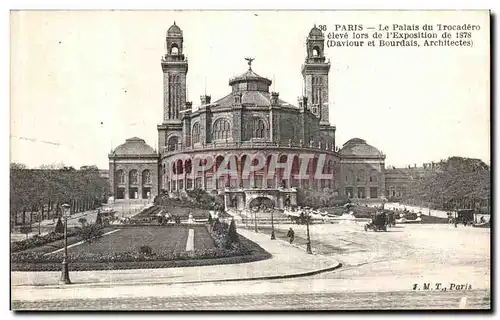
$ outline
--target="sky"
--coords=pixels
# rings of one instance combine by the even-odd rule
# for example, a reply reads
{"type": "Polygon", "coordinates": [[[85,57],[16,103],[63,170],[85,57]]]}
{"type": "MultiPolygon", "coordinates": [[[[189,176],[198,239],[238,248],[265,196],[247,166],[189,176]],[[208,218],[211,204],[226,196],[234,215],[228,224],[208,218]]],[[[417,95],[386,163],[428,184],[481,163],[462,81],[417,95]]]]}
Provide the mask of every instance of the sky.
{"type": "Polygon", "coordinates": [[[362,138],[386,154],[386,165],[404,166],[439,160],[454,156],[478,158],[490,164],[490,116],[489,15],[479,12],[447,12],[293,11],[25,11],[11,13],[10,162],[21,162],[31,167],[60,162],[70,166],[94,165],[107,169],[109,151],[133,136],[141,137],[154,148],[157,144],[157,125],[162,122],[163,103],[161,57],[165,52],[166,30],[175,22],[184,31],[184,52],[188,58],[188,98],[196,108],[205,92],[215,100],[229,94],[228,79],[245,72],[248,67],[244,57],[255,57],[252,68],[258,74],[274,80],[271,89],[280,93],[280,98],[295,105],[302,90],[301,66],[306,55],[305,40],[313,24],[326,25],[331,32],[335,24],[361,24],[374,27],[381,23],[405,23],[479,24],[483,27],[474,34],[474,47],[381,48],[335,47],[324,49],[331,63],[329,78],[330,108],[330,122],[337,127],[336,140],[339,146],[354,137],[362,138]]]}

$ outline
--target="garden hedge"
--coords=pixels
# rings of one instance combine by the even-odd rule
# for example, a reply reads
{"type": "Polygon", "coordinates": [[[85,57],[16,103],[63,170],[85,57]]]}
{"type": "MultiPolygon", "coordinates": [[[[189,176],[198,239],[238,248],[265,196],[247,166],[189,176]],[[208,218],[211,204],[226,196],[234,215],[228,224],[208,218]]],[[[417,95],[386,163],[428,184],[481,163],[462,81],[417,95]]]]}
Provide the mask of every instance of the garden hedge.
{"type": "MultiPolygon", "coordinates": [[[[33,248],[41,246],[64,238],[64,233],[51,232],[41,236],[35,235],[28,239],[20,241],[12,242],[11,245],[11,253],[22,251],[33,248]]],[[[78,234],[76,228],[68,228],[68,237],[72,237],[78,234]]]]}

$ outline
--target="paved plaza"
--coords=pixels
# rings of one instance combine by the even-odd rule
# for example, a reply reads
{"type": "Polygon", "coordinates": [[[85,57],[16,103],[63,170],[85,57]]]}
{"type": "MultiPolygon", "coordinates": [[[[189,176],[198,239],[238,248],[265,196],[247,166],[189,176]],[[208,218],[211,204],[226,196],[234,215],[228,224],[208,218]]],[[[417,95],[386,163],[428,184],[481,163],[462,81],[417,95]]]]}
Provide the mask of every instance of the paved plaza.
{"type": "MultiPolygon", "coordinates": [[[[245,264],[145,270],[128,270],[85,272],[72,272],[71,277],[75,285],[61,286],[57,284],[59,272],[30,273],[26,272],[12,272],[12,296],[14,308],[90,310],[88,309],[225,309],[303,309],[424,308],[457,308],[464,304],[470,308],[490,308],[490,230],[486,229],[445,225],[398,225],[387,232],[364,232],[360,223],[313,224],[310,229],[314,255],[305,253],[305,247],[280,240],[271,241],[265,231],[257,233],[239,228],[239,233],[254,241],[273,254],[273,259],[245,264]],[[338,261],[343,265],[339,269],[311,275],[306,272],[334,267],[338,261]],[[255,279],[251,281],[220,281],[263,277],[282,275],[281,279],[255,279]],[[414,284],[431,283],[431,290],[412,290],[414,284]],[[432,290],[438,283],[450,290],[432,290]],[[286,277],[286,275],[306,273],[303,277],[286,277]],[[455,290],[466,284],[471,290],[455,290]],[[432,239],[439,233],[438,242],[432,239]]],[[[293,225],[297,238],[305,237],[305,226],[293,225]]],[[[289,225],[278,225],[277,229],[288,229],[289,225]]]]}

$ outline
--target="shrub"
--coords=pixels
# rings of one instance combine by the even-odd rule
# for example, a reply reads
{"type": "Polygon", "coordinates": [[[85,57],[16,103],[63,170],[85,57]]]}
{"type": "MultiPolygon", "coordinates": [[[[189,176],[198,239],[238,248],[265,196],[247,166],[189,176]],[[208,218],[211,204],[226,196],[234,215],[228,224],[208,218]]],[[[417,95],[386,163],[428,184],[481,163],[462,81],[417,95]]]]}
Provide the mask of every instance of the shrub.
{"type": "Polygon", "coordinates": [[[64,227],[62,222],[61,217],[58,217],[58,220],[55,227],[55,231],[53,232],[58,233],[60,233],[58,234],[64,233],[64,227]]]}
{"type": "Polygon", "coordinates": [[[228,249],[235,245],[238,245],[239,239],[238,235],[236,231],[236,225],[233,219],[230,226],[227,222],[220,222],[218,218],[216,218],[212,228],[211,229],[210,234],[213,240],[216,247],[220,249],[228,249]]]}
{"type": "Polygon", "coordinates": [[[29,224],[25,224],[27,225],[23,225],[20,229],[20,231],[21,233],[26,235],[26,239],[28,240],[28,234],[32,232],[32,226],[29,224]]]}
{"type": "Polygon", "coordinates": [[[416,217],[418,217],[416,213],[412,212],[404,212],[404,218],[410,220],[414,220],[418,218],[416,217]]]}
{"type": "Polygon", "coordinates": [[[239,238],[236,230],[236,226],[234,218],[233,218],[229,227],[228,234],[229,238],[231,242],[231,243],[235,243],[239,242],[239,238]]]}
{"type": "Polygon", "coordinates": [[[95,224],[98,225],[102,225],[102,219],[101,215],[100,210],[98,210],[96,218],[96,220],[95,224]]]}
{"type": "Polygon", "coordinates": [[[221,221],[220,223],[219,218],[215,218],[215,219],[212,226],[211,231],[214,232],[219,233],[222,227],[221,221]]]}
{"type": "MultiPolygon", "coordinates": [[[[235,245],[225,249],[214,248],[190,251],[164,251],[153,255],[143,252],[119,252],[107,254],[93,253],[69,253],[68,260],[72,262],[100,262],[104,263],[117,262],[130,262],[153,261],[191,260],[200,259],[210,259],[247,255],[252,252],[241,245],[235,245]]],[[[19,252],[11,254],[11,261],[14,263],[36,263],[59,262],[62,260],[62,253],[47,255],[41,252],[19,252]]],[[[149,246],[140,246],[147,247],[149,246]]]]}
{"type": "Polygon", "coordinates": [[[86,219],[82,217],[83,218],[79,218],[78,221],[83,227],[87,222],[87,219],[86,219]]]}
{"type": "Polygon", "coordinates": [[[90,243],[95,239],[102,237],[102,227],[95,224],[89,225],[90,224],[86,224],[81,227],[77,227],[77,235],[80,240],[90,243]]]}
{"type": "Polygon", "coordinates": [[[141,254],[148,255],[152,255],[152,249],[151,247],[146,245],[143,245],[139,247],[139,253],[141,254]]]}
{"type": "MultiPolygon", "coordinates": [[[[42,236],[37,235],[33,237],[26,240],[19,241],[11,243],[11,252],[16,252],[26,250],[32,248],[37,247],[56,241],[63,239],[64,235],[61,233],[52,232],[42,236]]],[[[68,229],[68,237],[76,235],[76,231],[73,229],[68,229]]]]}

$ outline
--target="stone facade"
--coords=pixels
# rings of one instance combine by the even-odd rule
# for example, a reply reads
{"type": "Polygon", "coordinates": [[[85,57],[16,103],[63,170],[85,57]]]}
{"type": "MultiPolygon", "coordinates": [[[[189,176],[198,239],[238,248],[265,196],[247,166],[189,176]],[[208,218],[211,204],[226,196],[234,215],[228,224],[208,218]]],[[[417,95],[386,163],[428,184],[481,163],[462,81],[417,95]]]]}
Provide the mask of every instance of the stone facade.
{"type": "Polygon", "coordinates": [[[110,183],[114,194],[129,198],[137,193],[143,196],[145,188],[151,188],[151,196],[163,192],[169,193],[198,188],[223,194],[227,205],[242,210],[266,197],[278,208],[296,204],[296,194],[298,187],[331,192],[337,195],[366,198],[380,198],[385,192],[384,167],[385,156],[373,147],[372,153],[358,152],[352,146],[361,139],[353,139],[340,150],[335,143],[336,127],[329,123],[329,91],[328,76],[331,66],[324,55],[325,35],[315,26],[307,36],[306,59],[301,68],[305,90],[298,98],[296,106],[280,99],[279,92],[270,92],[271,80],[259,75],[252,70],[252,59],[247,58],[249,67],[246,72],[229,80],[230,91],[226,96],[213,101],[210,95],[202,95],[196,108],[186,98],[186,82],[188,63],[183,51],[183,31],[174,23],[167,32],[166,43],[167,53],[160,59],[163,76],[163,122],[157,126],[159,146],[158,152],[142,148],[145,144],[138,147],[137,141],[127,141],[129,147],[119,146],[110,156],[110,183]],[[152,182],[146,186],[140,181],[130,182],[130,172],[134,173],[150,171],[152,182]],[[234,162],[237,169],[233,174],[216,175],[218,168],[234,162]],[[264,167],[247,175],[242,168],[258,162],[260,156],[264,167]],[[214,160],[210,168],[195,172],[193,168],[199,168],[206,156],[214,160]],[[130,143],[142,150],[139,154],[122,150],[131,149],[130,143]],[[290,169],[274,168],[272,163],[285,164],[290,169]],[[329,179],[317,178],[317,173],[332,175],[329,179]],[[302,167],[305,171],[306,177],[298,175],[302,167]],[[365,171],[367,179],[361,178],[365,171]]]}
{"type": "Polygon", "coordinates": [[[123,144],[119,146],[112,152],[108,155],[109,161],[109,177],[111,193],[115,199],[153,199],[158,193],[158,179],[159,175],[158,168],[158,153],[145,143],[145,141],[139,138],[130,138],[123,144]]]}
{"type": "Polygon", "coordinates": [[[381,152],[371,145],[367,144],[365,140],[354,138],[345,143],[340,152],[341,156],[340,175],[340,187],[341,195],[348,198],[377,200],[385,196],[385,156],[381,152]]]}

